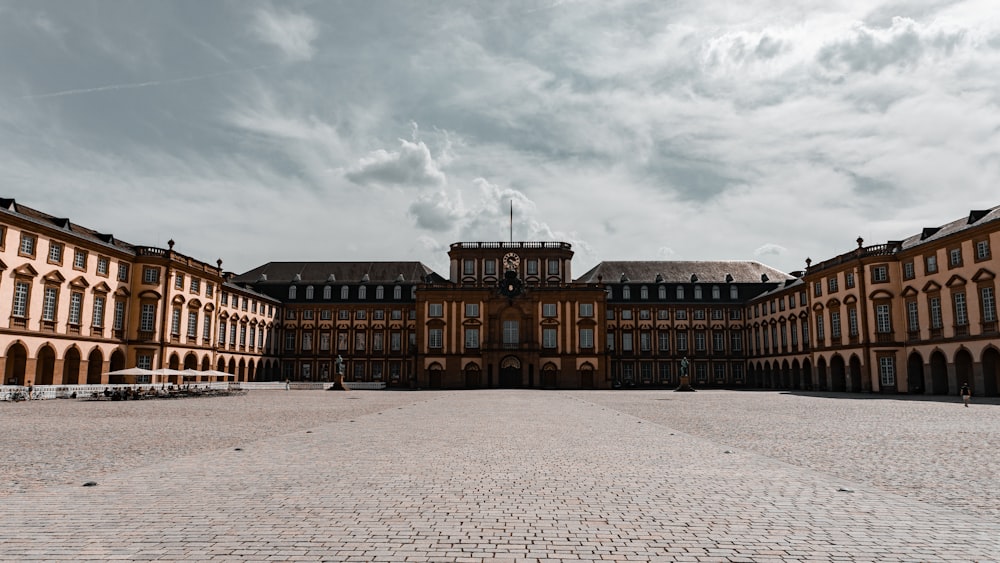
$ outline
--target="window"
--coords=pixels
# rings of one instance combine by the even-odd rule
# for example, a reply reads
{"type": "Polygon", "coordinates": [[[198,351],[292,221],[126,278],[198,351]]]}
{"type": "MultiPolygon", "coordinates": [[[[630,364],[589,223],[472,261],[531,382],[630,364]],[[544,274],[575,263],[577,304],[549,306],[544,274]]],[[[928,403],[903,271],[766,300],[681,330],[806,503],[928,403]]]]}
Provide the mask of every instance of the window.
{"type": "Polygon", "coordinates": [[[518,346],[520,341],[519,328],[518,320],[505,320],[503,323],[503,343],[505,347],[509,348],[518,346]]]}
{"type": "Polygon", "coordinates": [[[229,342],[230,346],[234,346],[236,344],[237,332],[237,324],[234,320],[230,325],[229,342]]]}
{"type": "Polygon", "coordinates": [[[471,275],[475,274],[475,261],[472,259],[463,259],[463,275],[471,275]]]}
{"type": "Polygon", "coordinates": [[[305,294],[305,299],[310,300],[314,299],[314,286],[310,285],[306,287],[305,294]]]}
{"type": "Polygon", "coordinates": [[[695,285],[694,288],[694,299],[699,300],[697,299],[702,299],[702,289],[700,285],[695,285]]]}
{"type": "Polygon", "coordinates": [[[651,320],[651,311],[648,309],[640,309],[639,312],[639,319],[642,320],[651,320]]]}
{"type": "Polygon", "coordinates": [[[398,332],[394,332],[390,334],[390,351],[401,351],[401,334],[398,332]]]}
{"type": "Polygon", "coordinates": [[[883,303],[879,304],[876,304],[875,308],[876,316],[876,332],[882,334],[887,334],[892,332],[891,321],[891,316],[890,305],[887,303],[883,303]]]}
{"type": "Polygon", "coordinates": [[[975,242],[976,261],[979,261],[989,259],[991,255],[990,251],[989,240],[980,240],[975,242]]]}
{"type": "Polygon", "coordinates": [[[402,286],[396,285],[393,289],[393,299],[398,300],[402,299],[402,286]]]}
{"type": "Polygon", "coordinates": [[[115,305],[113,327],[114,330],[119,331],[123,330],[124,326],[125,306],[125,302],[120,300],[116,300],[115,305]]]}
{"type": "Polygon", "coordinates": [[[669,314],[669,310],[667,309],[657,309],[657,319],[660,320],[669,320],[670,315],[669,314]]]}
{"type": "Polygon", "coordinates": [[[120,262],[118,264],[118,270],[117,277],[118,281],[128,282],[129,278],[129,264],[120,262]]]}
{"type": "Polygon", "coordinates": [[[358,287],[358,299],[362,300],[366,299],[367,295],[367,287],[363,285],[358,287]]]}
{"type": "Polygon", "coordinates": [[[552,318],[557,316],[557,309],[556,304],[552,303],[544,303],[542,307],[542,316],[548,318],[552,318]]]}
{"type": "Polygon", "coordinates": [[[662,353],[669,352],[670,348],[670,343],[669,332],[662,331],[658,333],[658,351],[662,353]]]}
{"type": "Polygon", "coordinates": [[[628,300],[631,298],[630,291],[630,286],[627,286],[627,285],[622,287],[622,299],[624,300],[628,300]]]}
{"type": "Polygon", "coordinates": [[[579,316],[581,317],[590,318],[594,316],[594,307],[592,303],[579,303],[579,316]]]}
{"type": "Polygon", "coordinates": [[[290,350],[288,351],[294,350],[295,346],[295,333],[290,331],[285,333],[285,350],[290,350]]]}
{"type": "Polygon", "coordinates": [[[378,300],[383,300],[384,298],[384,286],[380,285],[376,287],[375,294],[375,299],[378,300]]]}
{"type": "Polygon", "coordinates": [[[465,347],[469,349],[474,349],[479,348],[479,328],[465,328],[465,347]]]}
{"type": "Polygon", "coordinates": [[[341,287],[340,295],[340,299],[345,300],[349,299],[349,287],[345,285],[341,287]]]}
{"type": "Polygon", "coordinates": [[[630,332],[623,332],[621,336],[622,344],[622,351],[627,352],[631,352],[633,349],[633,334],[630,332]]]}
{"type": "Polygon", "coordinates": [[[189,287],[189,291],[193,293],[200,293],[201,283],[200,278],[192,277],[190,281],[189,287]]]}
{"type": "Polygon", "coordinates": [[[94,301],[92,317],[92,327],[96,329],[103,328],[103,321],[106,299],[104,296],[95,296],[94,301]]]}
{"type": "Polygon", "coordinates": [[[46,287],[44,290],[43,303],[42,320],[47,321],[55,321],[56,317],[56,310],[58,295],[58,289],[53,287],[46,287]]]}
{"type": "Polygon", "coordinates": [[[888,267],[885,265],[877,265],[872,267],[872,283],[883,283],[888,281],[888,267]]]}
{"type": "Polygon", "coordinates": [[[630,320],[633,318],[632,315],[632,310],[630,309],[623,309],[621,312],[621,319],[624,320],[630,320]]]}
{"type": "MultiPolygon", "coordinates": [[[[289,300],[293,300],[297,298],[297,286],[293,285],[291,285],[288,289],[288,298],[289,300]]],[[[235,307],[235,303],[234,301],[234,305],[235,307]]]]}
{"type": "Polygon", "coordinates": [[[929,298],[929,308],[931,319],[931,328],[936,329],[942,328],[943,324],[941,313],[941,307],[940,298],[936,296],[929,298]]]}
{"type": "Polygon", "coordinates": [[[647,300],[649,296],[648,295],[648,287],[646,286],[641,286],[640,289],[640,299],[645,300],[647,300]]]}
{"type": "Polygon", "coordinates": [[[855,278],[853,272],[845,272],[845,284],[846,288],[855,288],[855,278]]]}
{"type": "Polygon", "coordinates": [[[724,311],[721,309],[712,309],[711,312],[711,316],[710,314],[712,320],[724,320],[724,311]]]}
{"type": "Polygon", "coordinates": [[[593,329],[589,328],[582,328],[579,330],[580,348],[585,349],[594,349],[594,333],[593,329]]]}
{"type": "Polygon", "coordinates": [[[484,274],[489,275],[496,275],[496,261],[491,259],[484,261],[484,274]]]}
{"type": "Polygon", "coordinates": [[[285,319],[290,320],[294,320],[297,316],[297,314],[295,310],[291,309],[286,309],[285,314],[285,319]]]}
{"type": "Polygon", "coordinates": [[[815,281],[814,284],[814,297],[818,297],[822,296],[822,283],[819,281],[815,281]]]}
{"type": "Polygon", "coordinates": [[[224,320],[220,320],[220,329],[218,335],[218,343],[223,346],[226,344],[227,326],[227,322],[224,320]]]}
{"type": "Polygon", "coordinates": [[[338,319],[341,320],[349,320],[350,318],[350,311],[346,310],[339,310],[338,313],[338,319]]]}
{"type": "Polygon", "coordinates": [[[713,352],[717,353],[721,353],[725,352],[724,338],[724,334],[720,331],[713,331],[713,352]]]}
{"type": "Polygon", "coordinates": [[[332,286],[326,285],[323,289],[323,298],[324,300],[328,300],[332,298],[332,286]]]}
{"type": "Polygon", "coordinates": [[[948,250],[949,256],[949,267],[960,267],[962,264],[962,255],[961,248],[953,248],[948,250]]]}
{"type": "Polygon", "coordinates": [[[980,289],[982,316],[984,322],[993,322],[997,320],[995,296],[993,287],[986,286],[980,289]]]}
{"type": "Polygon", "coordinates": [[[697,352],[702,352],[706,351],[706,334],[702,331],[695,331],[695,348],[697,352]]]}
{"type": "Polygon", "coordinates": [[[322,332],[320,335],[320,351],[330,351],[330,334],[326,332],[322,332]]]}
{"type": "Polygon", "coordinates": [[[828,293],[834,293],[838,291],[838,280],[836,276],[832,276],[827,279],[828,293]]]}
{"type": "Polygon", "coordinates": [[[302,350],[306,351],[310,351],[312,348],[312,333],[307,331],[308,332],[303,332],[302,337],[302,350]]]}
{"type": "Polygon", "coordinates": [[[37,239],[38,238],[34,235],[22,232],[19,249],[19,253],[20,255],[34,258],[37,239]]]}
{"type": "Polygon", "coordinates": [[[158,284],[159,282],[160,271],[159,268],[147,266],[143,267],[143,283],[150,284],[158,284]]]}
{"type": "Polygon", "coordinates": [[[968,325],[968,320],[966,300],[966,296],[964,292],[956,292],[953,294],[953,298],[955,313],[955,322],[956,326],[964,326],[968,325]]]}
{"type": "Polygon", "coordinates": [[[705,320],[706,316],[705,315],[705,310],[703,309],[695,309],[693,312],[693,316],[694,320],[705,320]]]}
{"type": "Polygon", "coordinates": [[[675,311],[675,320],[687,320],[687,310],[685,309],[679,309],[675,311]]]}
{"type": "Polygon", "coordinates": [[[905,279],[909,280],[915,278],[915,271],[914,264],[911,260],[911,262],[907,262],[903,264],[903,275],[905,279]]]}
{"type": "Polygon", "coordinates": [[[211,315],[206,313],[204,317],[202,339],[204,344],[210,344],[211,338],[212,320],[211,315]]]}
{"type": "Polygon", "coordinates": [[[30,284],[23,281],[16,281],[12,310],[12,316],[20,318],[25,318],[27,315],[27,309],[30,284]]]}
{"type": "Polygon", "coordinates": [[[314,310],[310,309],[307,309],[302,311],[302,319],[305,320],[313,320],[314,318],[314,310]]]}
{"type": "Polygon", "coordinates": [[[713,285],[711,289],[712,295],[712,299],[716,299],[716,300],[721,298],[721,291],[718,285],[713,285]]]}
{"type": "Polygon", "coordinates": [[[432,318],[438,318],[443,317],[443,303],[430,303],[428,306],[428,316],[432,318]]]}
{"type": "Polygon", "coordinates": [[[141,369],[147,369],[147,370],[152,368],[152,361],[153,357],[149,354],[139,354],[137,357],[137,367],[141,369]]]}
{"type": "Polygon", "coordinates": [[[551,259],[547,261],[547,266],[548,270],[547,271],[549,275],[559,275],[559,261],[551,259]]]}
{"type": "Polygon", "coordinates": [[[390,316],[391,320],[401,320],[402,318],[402,311],[398,309],[394,309],[390,311],[390,316]]]}
{"type": "Polygon", "coordinates": [[[730,308],[730,314],[729,316],[731,320],[741,320],[742,316],[742,312],[741,309],[736,308],[732,308],[731,310],[730,308]]]}
{"type": "Polygon", "coordinates": [[[731,286],[730,287],[730,299],[732,300],[736,300],[739,298],[738,291],[738,287],[734,285],[733,285],[731,286]]]}
{"type": "Polygon", "coordinates": [[[848,309],[849,336],[853,337],[857,337],[859,335],[858,326],[858,320],[857,309],[852,307],[853,308],[848,309]]]}
{"type": "Polygon", "coordinates": [[[841,322],[840,315],[839,311],[830,311],[831,337],[837,339],[841,337],[841,322]]]}
{"type": "Polygon", "coordinates": [[[367,319],[366,310],[357,310],[355,313],[355,319],[358,320],[363,320],[367,319]]]}
{"type": "Polygon", "coordinates": [[[686,352],[688,348],[688,336],[686,332],[677,332],[676,338],[677,350],[680,352],[686,352]]]}
{"type": "Polygon", "coordinates": [[[907,316],[908,330],[911,332],[915,332],[919,331],[918,303],[915,300],[907,301],[907,316]]]}
{"type": "Polygon", "coordinates": [[[49,252],[48,261],[51,263],[61,264],[62,260],[63,250],[63,245],[55,242],[50,242],[49,247],[49,252]]]}
{"type": "Polygon", "coordinates": [[[187,337],[191,340],[197,339],[197,325],[198,315],[197,311],[189,311],[188,315],[187,328],[187,337]]]}
{"type": "Polygon", "coordinates": [[[825,335],[824,320],[823,316],[821,312],[816,312],[816,336],[820,344],[825,340],[825,335]]]}
{"type": "Polygon", "coordinates": [[[155,322],[155,304],[143,303],[140,310],[140,326],[139,330],[143,332],[151,332],[154,330],[155,322]]]}
{"type": "Polygon", "coordinates": [[[257,327],[252,324],[249,328],[249,345],[251,349],[253,349],[256,341],[257,327]]]}
{"type": "Polygon", "coordinates": [[[72,292],[71,294],[68,324],[70,325],[79,326],[81,322],[81,314],[83,294],[78,292],[72,292]]]}
{"type": "Polygon", "coordinates": [[[675,295],[676,299],[681,300],[685,298],[684,286],[677,286],[675,291],[675,295]]]}
{"type": "Polygon", "coordinates": [[[376,320],[384,320],[385,316],[385,311],[382,309],[378,309],[373,311],[373,319],[376,320]]]}
{"type": "Polygon", "coordinates": [[[181,313],[180,309],[172,309],[171,326],[171,336],[179,336],[180,332],[180,323],[181,313]]]}
{"type": "Polygon", "coordinates": [[[879,356],[879,368],[880,382],[882,387],[891,387],[895,386],[895,373],[894,356],[879,356]]]}
{"type": "Polygon", "coordinates": [[[433,328],[429,330],[429,347],[434,349],[438,349],[442,348],[443,333],[443,329],[433,328]]]}
{"type": "Polygon", "coordinates": [[[465,303],[465,316],[469,318],[475,318],[479,317],[479,303],[465,303]]]}
{"type": "Polygon", "coordinates": [[[184,286],[184,273],[177,273],[175,277],[175,289],[182,290],[184,286]]]}
{"type": "Polygon", "coordinates": [[[651,341],[651,333],[644,331],[640,333],[640,351],[644,352],[648,352],[652,350],[651,341]]]}
{"type": "Polygon", "coordinates": [[[556,329],[552,328],[544,328],[542,332],[542,340],[543,348],[552,349],[556,347],[556,329]]]}
{"type": "Polygon", "coordinates": [[[527,275],[538,275],[539,271],[539,263],[538,259],[530,259],[526,261],[526,268],[527,275]]]}
{"type": "Polygon", "coordinates": [[[937,264],[936,255],[932,255],[925,257],[925,272],[928,274],[936,273],[938,269],[937,264]]]}
{"type": "Polygon", "coordinates": [[[228,305],[229,296],[227,292],[222,292],[221,297],[221,304],[224,305],[228,305]]]}
{"type": "Polygon", "coordinates": [[[320,316],[321,320],[332,320],[332,310],[328,309],[322,309],[320,312],[320,316]]]}
{"type": "Polygon", "coordinates": [[[337,336],[337,342],[338,350],[345,351],[348,349],[348,334],[345,332],[340,332],[337,336]]]}
{"type": "Polygon", "coordinates": [[[731,349],[733,353],[738,353],[742,352],[742,333],[733,330],[730,334],[730,343],[731,349]]]}

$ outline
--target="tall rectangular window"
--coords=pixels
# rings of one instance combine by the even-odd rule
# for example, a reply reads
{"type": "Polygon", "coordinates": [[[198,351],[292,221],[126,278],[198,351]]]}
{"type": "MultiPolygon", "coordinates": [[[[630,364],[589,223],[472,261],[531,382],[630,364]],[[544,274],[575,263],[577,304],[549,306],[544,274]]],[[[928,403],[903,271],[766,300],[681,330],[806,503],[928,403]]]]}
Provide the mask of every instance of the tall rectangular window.
{"type": "Polygon", "coordinates": [[[556,317],[557,313],[557,307],[555,303],[544,303],[542,306],[542,316],[548,318],[556,317]]]}
{"type": "Polygon", "coordinates": [[[390,335],[390,351],[401,351],[401,334],[398,332],[392,332],[390,335]]]}
{"type": "Polygon", "coordinates": [[[496,261],[492,259],[484,260],[484,275],[496,275],[496,261]]]}
{"type": "Polygon", "coordinates": [[[888,281],[888,267],[885,265],[878,265],[872,267],[872,279],[873,283],[880,283],[888,281]]]}
{"type": "Polygon", "coordinates": [[[830,311],[831,327],[831,334],[832,338],[841,338],[841,324],[840,313],[837,311],[830,311]]]}
{"type": "Polygon", "coordinates": [[[688,349],[688,336],[686,332],[678,332],[676,335],[676,340],[677,348],[679,352],[686,352],[688,349]]]}
{"type": "Polygon", "coordinates": [[[237,324],[234,320],[230,325],[229,338],[229,343],[232,347],[236,345],[237,324]]]}
{"type": "Polygon", "coordinates": [[[106,300],[105,296],[95,296],[94,301],[92,319],[92,327],[96,329],[103,328],[103,320],[106,300]]]}
{"type": "Polygon", "coordinates": [[[125,306],[125,302],[120,300],[115,300],[114,313],[113,330],[120,331],[124,329],[125,306]]]}
{"type": "Polygon", "coordinates": [[[828,293],[834,293],[838,291],[838,280],[836,276],[828,277],[828,293]]]}
{"type": "Polygon", "coordinates": [[[658,351],[662,353],[669,352],[670,348],[670,337],[669,332],[665,331],[660,331],[658,334],[658,351]]]}
{"type": "Polygon", "coordinates": [[[845,286],[848,288],[855,288],[855,280],[853,272],[845,272],[845,286]]]}
{"type": "Polygon", "coordinates": [[[957,326],[963,326],[968,325],[968,319],[966,301],[966,296],[964,292],[957,292],[953,294],[953,298],[955,310],[955,322],[957,326]]]}
{"type": "Polygon", "coordinates": [[[556,342],[557,338],[556,333],[556,329],[552,328],[544,328],[542,335],[543,344],[543,348],[551,349],[556,347],[556,342]]]}
{"type": "Polygon", "coordinates": [[[290,351],[295,349],[295,333],[291,331],[285,333],[285,349],[290,351]]]}
{"type": "Polygon", "coordinates": [[[631,352],[633,349],[633,334],[630,332],[623,332],[622,335],[622,350],[626,352],[631,352]]]}
{"type": "Polygon", "coordinates": [[[640,339],[640,351],[645,352],[651,351],[651,333],[644,331],[639,333],[640,339]]]}
{"type": "Polygon", "coordinates": [[[155,267],[147,267],[149,266],[143,268],[143,283],[150,284],[157,284],[159,281],[159,269],[155,267]]]}
{"type": "Polygon", "coordinates": [[[730,334],[730,339],[732,352],[738,353],[742,352],[742,333],[733,330],[730,334]]]}
{"type": "Polygon", "coordinates": [[[881,303],[875,305],[876,313],[876,332],[883,334],[887,334],[892,332],[891,321],[891,316],[890,305],[887,303],[881,303]]]}
{"type": "Polygon", "coordinates": [[[187,337],[192,340],[197,339],[197,332],[198,324],[197,326],[198,315],[197,311],[188,311],[187,330],[187,337]]]}
{"type": "Polygon", "coordinates": [[[443,329],[433,328],[428,331],[429,340],[428,343],[429,348],[438,349],[442,348],[443,342],[443,329]]]}
{"type": "Polygon", "coordinates": [[[911,260],[911,262],[907,262],[903,264],[903,274],[905,279],[913,279],[915,276],[915,271],[914,264],[911,260]]]}
{"type": "Polygon", "coordinates": [[[539,263],[538,259],[529,259],[526,263],[526,267],[527,275],[538,275],[539,271],[539,263]]]}
{"type": "Polygon", "coordinates": [[[463,259],[463,275],[473,275],[475,272],[475,261],[472,259],[463,259]]]}
{"type": "Polygon", "coordinates": [[[957,267],[962,265],[962,254],[960,248],[954,248],[949,250],[949,265],[952,267],[957,267]]]}
{"type": "Polygon", "coordinates": [[[78,292],[72,292],[71,294],[68,324],[77,326],[81,324],[81,318],[83,294],[78,292]]]}
{"type": "Polygon", "coordinates": [[[428,306],[428,316],[434,318],[443,317],[443,303],[430,303],[428,306]]]}
{"type": "Polygon", "coordinates": [[[929,297],[929,307],[931,319],[931,327],[938,330],[943,325],[941,313],[941,305],[939,297],[929,297]]]}
{"type": "Polygon", "coordinates": [[[594,349],[594,334],[593,329],[589,328],[582,328],[579,330],[580,344],[580,348],[585,349],[594,349]]]}
{"type": "Polygon", "coordinates": [[[383,351],[383,332],[374,332],[372,335],[372,351],[379,352],[383,351]]]}
{"type": "Polygon", "coordinates": [[[62,262],[63,245],[55,242],[49,242],[49,252],[48,261],[52,263],[56,263],[58,264],[62,262]]]}
{"type": "Polygon", "coordinates": [[[140,331],[147,332],[151,332],[154,330],[155,322],[155,304],[145,303],[141,305],[140,314],[140,331]]]}
{"type": "Polygon", "coordinates": [[[181,313],[180,309],[173,309],[171,319],[171,336],[179,336],[180,332],[180,325],[181,313]]]}
{"type": "Polygon", "coordinates": [[[465,328],[465,347],[469,349],[475,349],[479,348],[479,328],[465,328]]]}
{"type": "Polygon", "coordinates": [[[982,287],[980,291],[981,297],[982,314],[984,322],[992,322],[997,320],[996,303],[993,287],[982,287]]]}
{"type": "Polygon", "coordinates": [[[882,387],[891,387],[896,385],[894,357],[890,356],[881,356],[879,359],[879,366],[880,382],[882,387]]]}
{"type": "Polygon", "coordinates": [[[128,282],[129,276],[129,264],[122,262],[118,262],[118,270],[117,277],[118,281],[128,282]]]}
{"type": "Polygon", "coordinates": [[[177,273],[175,277],[175,289],[182,290],[184,286],[184,273],[177,273]]]}
{"type": "Polygon", "coordinates": [[[849,332],[849,336],[854,337],[859,336],[858,324],[858,320],[857,309],[852,307],[848,311],[849,332]]]}
{"type": "Polygon", "coordinates": [[[219,325],[218,340],[219,345],[224,346],[226,345],[227,329],[228,324],[226,320],[221,320],[219,325]]]}
{"type": "Polygon", "coordinates": [[[479,317],[479,303],[465,303],[465,316],[469,318],[475,318],[479,317]]]}
{"type": "Polygon", "coordinates": [[[107,276],[109,274],[110,266],[110,262],[109,258],[103,256],[99,256],[97,263],[97,275],[107,276]]]}
{"type": "Polygon", "coordinates": [[[594,311],[592,303],[579,303],[579,313],[580,317],[590,318],[594,316],[594,311]]]}
{"type": "Polygon", "coordinates": [[[936,273],[938,269],[937,264],[936,255],[931,255],[926,257],[925,262],[925,272],[928,274],[936,273]]]}
{"type": "Polygon", "coordinates": [[[85,250],[76,249],[74,253],[74,263],[73,265],[75,269],[83,270],[86,269],[86,263],[88,254],[85,250]]]}
{"type": "MultiPolygon", "coordinates": [[[[312,350],[312,333],[308,331],[304,331],[302,335],[302,351],[308,351],[312,350]]],[[[241,327],[241,345],[243,345],[245,329],[245,327],[241,327]]]]}
{"type": "Polygon", "coordinates": [[[503,343],[505,348],[518,347],[520,340],[518,320],[505,320],[503,323],[503,343]]]}
{"type": "Polygon", "coordinates": [[[35,253],[36,242],[37,240],[35,236],[27,233],[21,233],[21,238],[19,250],[20,254],[25,256],[34,257],[35,253]]]}
{"type": "Polygon", "coordinates": [[[825,339],[824,319],[821,312],[816,313],[816,331],[818,342],[822,343],[825,339]]]}
{"type": "Polygon", "coordinates": [[[907,309],[907,316],[908,330],[911,332],[915,332],[919,331],[918,303],[914,300],[913,300],[906,303],[907,309]]]}
{"type": "Polygon", "coordinates": [[[551,259],[547,261],[548,275],[559,275],[559,261],[551,259]]]}
{"type": "Polygon", "coordinates": [[[23,318],[27,316],[27,309],[29,290],[29,283],[21,281],[15,281],[15,290],[12,311],[12,315],[16,317],[23,318]]]}
{"type": "Polygon", "coordinates": [[[58,294],[58,289],[51,287],[46,287],[44,290],[43,306],[42,319],[45,321],[55,321],[56,315],[56,309],[58,294]]]}
{"type": "Polygon", "coordinates": [[[212,318],[210,314],[206,314],[204,318],[202,340],[205,345],[211,344],[211,338],[212,318]]]}
{"type": "Polygon", "coordinates": [[[990,249],[988,240],[980,240],[975,243],[976,255],[976,260],[984,260],[990,258],[990,249]]]}

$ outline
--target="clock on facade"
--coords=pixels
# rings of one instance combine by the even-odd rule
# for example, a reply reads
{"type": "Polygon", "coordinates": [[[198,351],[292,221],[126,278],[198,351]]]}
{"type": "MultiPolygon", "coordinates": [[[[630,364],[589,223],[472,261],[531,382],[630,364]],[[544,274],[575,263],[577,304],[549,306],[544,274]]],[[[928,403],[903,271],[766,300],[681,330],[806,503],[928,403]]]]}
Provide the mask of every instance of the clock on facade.
{"type": "Polygon", "coordinates": [[[515,253],[511,252],[504,255],[502,261],[505,271],[517,271],[520,261],[519,256],[515,253]]]}

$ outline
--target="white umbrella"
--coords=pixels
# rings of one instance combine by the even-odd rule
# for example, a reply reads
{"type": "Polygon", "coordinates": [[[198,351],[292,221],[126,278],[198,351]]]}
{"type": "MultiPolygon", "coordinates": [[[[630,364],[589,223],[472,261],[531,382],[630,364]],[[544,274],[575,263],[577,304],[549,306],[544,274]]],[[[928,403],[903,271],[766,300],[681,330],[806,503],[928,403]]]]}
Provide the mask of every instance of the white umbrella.
{"type": "MultiPolygon", "coordinates": [[[[183,371],[167,368],[158,368],[160,369],[153,370],[150,374],[162,377],[165,376],[182,376],[186,373],[183,371]]],[[[160,381],[162,382],[162,378],[160,381]]]]}
{"type": "Polygon", "coordinates": [[[107,375],[121,375],[132,376],[151,375],[155,373],[151,370],[146,369],[142,368],[134,367],[133,368],[129,368],[108,372],[107,375]]]}

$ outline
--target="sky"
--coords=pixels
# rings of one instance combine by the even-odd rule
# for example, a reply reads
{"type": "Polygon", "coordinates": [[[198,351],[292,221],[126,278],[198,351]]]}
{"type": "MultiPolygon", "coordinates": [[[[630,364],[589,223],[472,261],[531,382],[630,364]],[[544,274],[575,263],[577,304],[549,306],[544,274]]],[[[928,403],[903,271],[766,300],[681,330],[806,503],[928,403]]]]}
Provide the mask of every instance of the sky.
{"type": "Polygon", "coordinates": [[[756,260],[788,272],[853,249],[860,235],[867,245],[898,239],[1000,203],[1000,11],[995,0],[831,0],[710,2],[681,0],[343,1],[175,0],[170,2],[81,0],[0,1],[0,195],[138,245],[165,247],[172,237],[177,251],[239,273],[270,261],[419,260],[447,277],[447,248],[456,241],[519,240],[556,240],[573,244],[575,276],[604,260],[756,260]]]}

